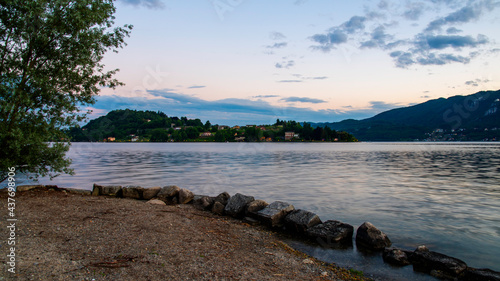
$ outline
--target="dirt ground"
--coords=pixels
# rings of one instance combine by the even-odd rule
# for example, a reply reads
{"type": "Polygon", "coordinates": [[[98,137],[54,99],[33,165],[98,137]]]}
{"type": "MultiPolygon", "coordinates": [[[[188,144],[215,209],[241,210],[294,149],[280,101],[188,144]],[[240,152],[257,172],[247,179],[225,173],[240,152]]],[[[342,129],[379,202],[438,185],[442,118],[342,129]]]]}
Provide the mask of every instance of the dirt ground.
{"type": "Polygon", "coordinates": [[[7,194],[0,191],[2,230],[0,240],[2,260],[2,270],[0,280],[197,280],[364,280],[351,274],[347,270],[323,263],[294,250],[279,240],[279,236],[264,227],[252,226],[235,219],[218,216],[189,204],[166,206],[148,204],[144,201],[128,199],[88,196],[44,189],[16,193],[16,274],[7,272],[7,238],[9,234],[5,227],[7,220],[7,194]]]}

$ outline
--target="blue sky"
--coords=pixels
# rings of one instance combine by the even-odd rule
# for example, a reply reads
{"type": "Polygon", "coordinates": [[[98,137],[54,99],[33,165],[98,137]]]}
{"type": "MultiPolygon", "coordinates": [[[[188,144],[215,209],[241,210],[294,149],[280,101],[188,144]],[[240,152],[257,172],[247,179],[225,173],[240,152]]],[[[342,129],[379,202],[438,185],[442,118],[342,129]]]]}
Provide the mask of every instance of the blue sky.
{"type": "Polygon", "coordinates": [[[93,118],[119,108],[162,111],[171,116],[184,116],[209,120],[214,124],[238,125],[274,123],[275,119],[321,122],[334,122],[349,118],[363,119],[389,109],[423,102],[435,98],[470,94],[483,90],[500,90],[500,1],[487,0],[465,1],[458,0],[378,1],[279,0],[273,1],[249,0],[200,0],[184,1],[162,0],[118,0],[116,4],[116,25],[131,24],[135,26],[127,46],[118,53],[108,53],[103,61],[109,69],[120,68],[117,78],[127,85],[116,89],[103,89],[97,103],[93,107],[93,118]]]}

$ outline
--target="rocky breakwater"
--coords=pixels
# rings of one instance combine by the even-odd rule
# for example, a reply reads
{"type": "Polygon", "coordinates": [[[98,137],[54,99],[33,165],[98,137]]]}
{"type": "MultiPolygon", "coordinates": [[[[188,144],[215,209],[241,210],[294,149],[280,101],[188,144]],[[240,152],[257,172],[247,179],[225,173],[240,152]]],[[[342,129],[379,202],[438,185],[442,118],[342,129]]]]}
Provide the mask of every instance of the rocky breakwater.
{"type": "MultiPolygon", "coordinates": [[[[67,192],[85,195],[119,197],[141,200],[145,200],[151,204],[185,204],[192,203],[206,210],[219,215],[226,215],[245,220],[266,225],[275,230],[281,230],[301,238],[306,237],[324,247],[337,247],[341,245],[352,245],[354,230],[354,226],[335,220],[328,220],[324,222],[315,214],[309,211],[297,209],[291,204],[281,201],[276,201],[270,204],[262,200],[257,200],[252,196],[245,195],[238,193],[231,197],[226,191],[214,197],[203,195],[195,195],[189,190],[172,185],[163,187],[144,188],[136,186],[106,186],[94,184],[92,191],[64,189],[53,186],[50,187],[67,192]]],[[[439,253],[431,251],[424,246],[419,247],[413,251],[390,247],[392,243],[388,236],[369,222],[364,222],[356,231],[355,242],[359,249],[365,251],[381,251],[385,262],[395,266],[405,266],[412,265],[415,271],[424,272],[442,279],[471,281],[481,280],[500,281],[500,272],[496,272],[489,269],[478,269],[469,267],[461,260],[439,253]]],[[[29,190],[31,187],[18,187],[22,190],[29,190]]]]}

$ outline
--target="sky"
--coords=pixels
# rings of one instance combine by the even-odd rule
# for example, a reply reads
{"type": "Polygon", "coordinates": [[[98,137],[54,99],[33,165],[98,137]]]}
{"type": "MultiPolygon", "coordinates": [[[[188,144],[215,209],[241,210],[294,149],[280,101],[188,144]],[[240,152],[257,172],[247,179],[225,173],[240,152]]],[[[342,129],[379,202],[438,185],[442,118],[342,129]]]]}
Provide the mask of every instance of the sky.
{"type": "Polygon", "coordinates": [[[119,0],[114,3],[117,9],[115,23],[119,26],[131,23],[134,27],[126,46],[117,53],[109,52],[102,62],[110,69],[121,69],[115,77],[127,85],[115,89],[103,88],[97,102],[89,108],[93,110],[91,119],[115,109],[131,109],[161,111],[170,116],[185,116],[222,125],[272,124],[278,119],[315,122],[335,122],[347,119],[364,119],[393,108],[407,106],[442,97],[473,94],[481,90],[500,90],[500,1],[488,0],[410,0],[402,1],[380,0],[375,1],[349,0],[272,0],[119,0]]]}

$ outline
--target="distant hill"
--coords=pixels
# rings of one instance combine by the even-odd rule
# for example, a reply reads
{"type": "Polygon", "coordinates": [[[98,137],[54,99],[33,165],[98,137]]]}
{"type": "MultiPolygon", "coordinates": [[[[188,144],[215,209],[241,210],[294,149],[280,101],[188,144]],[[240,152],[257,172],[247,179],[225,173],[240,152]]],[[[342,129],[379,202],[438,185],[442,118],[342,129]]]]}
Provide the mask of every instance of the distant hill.
{"type": "Polygon", "coordinates": [[[355,120],[351,119],[332,123],[312,123],[312,126],[327,126],[332,129],[345,131],[352,134],[358,139],[364,141],[396,141],[419,140],[444,141],[467,141],[500,140],[500,90],[498,91],[485,91],[466,96],[454,96],[446,99],[442,98],[431,100],[417,105],[389,110],[367,119],[355,120]]]}

